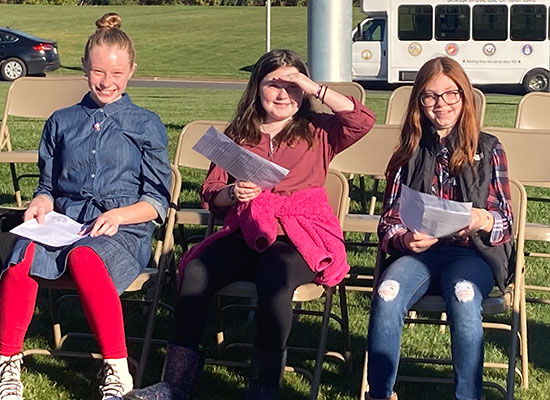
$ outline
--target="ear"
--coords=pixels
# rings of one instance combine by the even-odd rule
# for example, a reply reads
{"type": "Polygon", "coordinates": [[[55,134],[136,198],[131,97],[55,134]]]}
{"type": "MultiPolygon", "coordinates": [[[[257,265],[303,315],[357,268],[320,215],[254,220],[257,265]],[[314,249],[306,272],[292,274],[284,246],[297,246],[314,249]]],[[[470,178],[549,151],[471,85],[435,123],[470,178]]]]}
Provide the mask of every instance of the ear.
{"type": "Polygon", "coordinates": [[[88,73],[88,65],[85,58],[83,56],[81,59],[82,66],[84,71],[87,76],[88,73]]]}
{"type": "Polygon", "coordinates": [[[134,63],[132,67],[131,66],[130,78],[132,77],[134,73],[137,68],[137,63],[134,63]]]}

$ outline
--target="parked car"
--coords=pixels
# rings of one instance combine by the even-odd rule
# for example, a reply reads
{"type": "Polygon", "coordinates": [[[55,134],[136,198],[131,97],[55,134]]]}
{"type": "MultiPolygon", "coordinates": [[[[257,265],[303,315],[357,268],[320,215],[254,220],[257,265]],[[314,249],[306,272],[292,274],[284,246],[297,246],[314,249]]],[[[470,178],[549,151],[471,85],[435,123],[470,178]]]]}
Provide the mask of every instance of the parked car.
{"type": "Polygon", "coordinates": [[[27,33],[7,28],[0,28],[0,73],[4,80],[12,81],[26,75],[36,75],[43,74],[47,71],[52,71],[60,67],[60,61],[56,42],[39,38],[27,33]]]}

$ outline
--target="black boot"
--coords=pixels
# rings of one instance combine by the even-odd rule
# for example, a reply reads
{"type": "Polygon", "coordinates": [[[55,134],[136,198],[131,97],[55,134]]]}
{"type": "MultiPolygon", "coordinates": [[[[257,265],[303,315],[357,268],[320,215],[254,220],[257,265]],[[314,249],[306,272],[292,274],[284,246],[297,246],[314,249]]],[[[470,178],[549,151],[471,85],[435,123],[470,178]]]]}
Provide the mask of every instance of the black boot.
{"type": "Polygon", "coordinates": [[[172,345],[168,345],[167,350],[162,380],[161,382],[143,389],[135,389],[124,396],[124,399],[131,400],[190,400],[197,377],[203,369],[204,360],[200,353],[194,350],[180,346],[172,345]]]}
{"type": "Polygon", "coordinates": [[[249,386],[244,400],[275,400],[279,399],[279,394],[282,376],[286,363],[286,359],[287,353],[286,349],[281,352],[263,352],[254,346],[250,368],[249,386]]]}

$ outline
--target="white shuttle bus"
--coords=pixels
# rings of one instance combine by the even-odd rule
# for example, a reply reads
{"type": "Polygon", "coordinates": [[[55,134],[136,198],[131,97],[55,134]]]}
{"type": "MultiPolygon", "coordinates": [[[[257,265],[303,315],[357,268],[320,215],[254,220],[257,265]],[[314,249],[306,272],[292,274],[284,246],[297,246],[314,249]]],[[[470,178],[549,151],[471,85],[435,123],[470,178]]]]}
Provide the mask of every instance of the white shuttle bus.
{"type": "Polygon", "coordinates": [[[547,91],[549,83],[548,74],[550,60],[549,11],[550,0],[361,0],[361,11],[369,16],[353,30],[352,59],[352,72],[354,80],[377,80],[392,83],[412,82],[421,66],[428,60],[436,56],[447,55],[460,63],[474,84],[521,84],[527,92],[536,91],[547,91]]]}

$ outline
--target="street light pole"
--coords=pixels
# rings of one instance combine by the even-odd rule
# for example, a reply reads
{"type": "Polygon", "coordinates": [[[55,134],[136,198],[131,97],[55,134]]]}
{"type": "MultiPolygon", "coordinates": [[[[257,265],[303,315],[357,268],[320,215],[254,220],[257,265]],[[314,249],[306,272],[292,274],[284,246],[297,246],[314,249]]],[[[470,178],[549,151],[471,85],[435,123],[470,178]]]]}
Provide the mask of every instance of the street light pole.
{"type": "Polygon", "coordinates": [[[270,52],[271,30],[271,0],[266,0],[266,48],[266,52],[270,52]]]}

